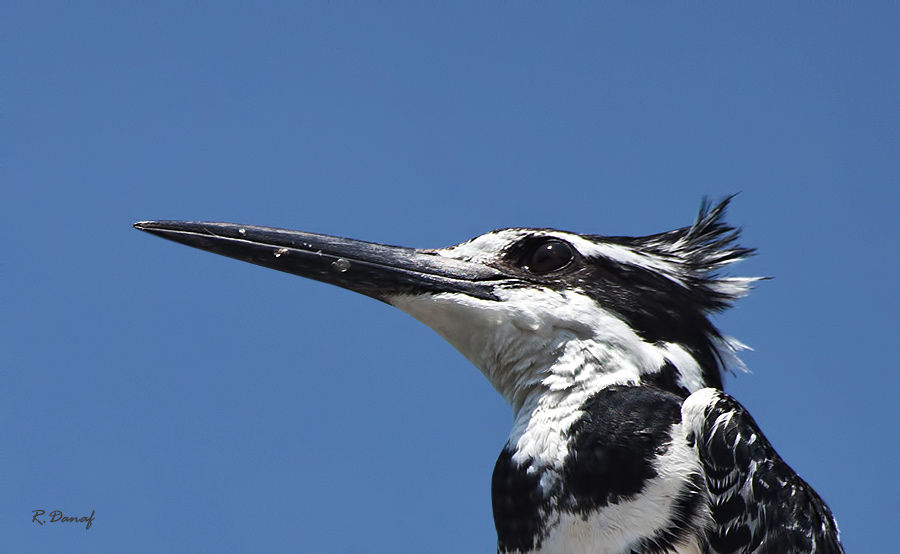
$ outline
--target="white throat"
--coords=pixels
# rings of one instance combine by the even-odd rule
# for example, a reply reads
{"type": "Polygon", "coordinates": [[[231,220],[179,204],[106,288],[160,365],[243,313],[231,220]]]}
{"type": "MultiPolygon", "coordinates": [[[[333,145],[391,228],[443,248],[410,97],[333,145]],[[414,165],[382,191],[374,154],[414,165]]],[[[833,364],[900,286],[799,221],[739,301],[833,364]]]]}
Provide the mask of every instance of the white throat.
{"type": "Polygon", "coordinates": [[[515,415],[542,397],[562,399],[578,391],[593,391],[617,383],[635,383],[642,374],[656,372],[666,361],[666,350],[644,341],[623,321],[599,307],[593,299],[576,291],[559,292],[548,289],[498,287],[495,291],[499,301],[484,300],[454,293],[397,296],[391,303],[435,330],[479,369],[512,407],[515,415]]]}

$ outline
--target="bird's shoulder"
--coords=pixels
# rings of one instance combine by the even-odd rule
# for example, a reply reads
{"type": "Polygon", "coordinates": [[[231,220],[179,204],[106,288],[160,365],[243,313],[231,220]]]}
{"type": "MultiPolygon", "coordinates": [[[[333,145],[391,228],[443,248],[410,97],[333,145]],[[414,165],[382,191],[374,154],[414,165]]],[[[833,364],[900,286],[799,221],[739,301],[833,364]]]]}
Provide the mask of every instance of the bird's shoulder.
{"type": "Polygon", "coordinates": [[[696,452],[703,474],[711,519],[707,536],[711,551],[717,553],[785,553],[790,552],[843,553],[833,515],[819,495],[782,460],[746,409],[728,394],[718,389],[706,388],[695,392],[686,399],[682,406],[682,420],[686,437],[696,452]]]}

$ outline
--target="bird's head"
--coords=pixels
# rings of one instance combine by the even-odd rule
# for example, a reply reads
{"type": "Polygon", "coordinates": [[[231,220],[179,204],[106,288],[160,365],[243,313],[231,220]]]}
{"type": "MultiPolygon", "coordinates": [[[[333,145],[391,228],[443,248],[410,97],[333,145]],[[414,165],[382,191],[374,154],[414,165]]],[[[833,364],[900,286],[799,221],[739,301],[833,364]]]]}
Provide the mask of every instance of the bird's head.
{"type": "Polygon", "coordinates": [[[721,388],[722,371],[737,361],[733,352],[741,345],[721,335],[708,318],[746,293],[755,278],[720,277],[719,270],[753,252],[736,245],[738,231],[723,222],[727,200],[712,208],[705,202],[693,226],[644,237],[615,237],[578,234],[551,229],[510,228],[493,231],[457,245],[439,249],[419,249],[391,246],[297,231],[221,223],[166,221],[139,222],[134,227],[171,240],[241,260],[340,286],[392,304],[430,326],[479,368],[516,411],[537,394],[565,393],[574,389],[593,389],[615,383],[651,382],[665,389],[687,393],[709,386],[721,388]]]}

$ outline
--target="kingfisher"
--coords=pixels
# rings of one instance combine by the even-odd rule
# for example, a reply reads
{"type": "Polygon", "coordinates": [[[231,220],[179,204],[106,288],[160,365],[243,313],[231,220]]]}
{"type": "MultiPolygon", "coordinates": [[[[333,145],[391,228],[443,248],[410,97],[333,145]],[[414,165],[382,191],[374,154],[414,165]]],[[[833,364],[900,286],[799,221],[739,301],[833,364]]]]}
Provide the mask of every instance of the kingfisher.
{"type": "Polygon", "coordinates": [[[721,270],[755,252],[738,244],[739,230],[724,222],[730,197],[715,205],[704,199],[697,220],[688,227],[641,237],[587,235],[546,228],[505,228],[444,249],[416,249],[261,226],[189,221],[141,221],[135,228],[193,247],[349,289],[395,306],[433,329],[475,365],[512,408],[513,428],[494,468],[491,487],[498,553],[623,554],[729,554],[844,553],[834,516],[819,495],[782,460],[745,408],[723,390],[723,373],[744,367],[736,354],[745,346],[717,330],[709,318],[746,294],[757,278],[725,276],[721,270]]]}

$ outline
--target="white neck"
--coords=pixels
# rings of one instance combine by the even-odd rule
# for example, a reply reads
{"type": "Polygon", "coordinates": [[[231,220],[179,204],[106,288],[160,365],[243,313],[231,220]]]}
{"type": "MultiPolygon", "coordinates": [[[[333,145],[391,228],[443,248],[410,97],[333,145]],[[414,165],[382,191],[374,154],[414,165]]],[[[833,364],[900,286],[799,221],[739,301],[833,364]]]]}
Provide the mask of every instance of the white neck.
{"type": "Polygon", "coordinates": [[[513,409],[514,423],[509,442],[519,456],[528,456],[542,464],[552,465],[565,456],[563,437],[570,426],[581,414],[580,409],[587,399],[603,388],[617,384],[636,384],[643,375],[656,372],[668,361],[678,368],[680,384],[691,391],[704,387],[699,365],[686,350],[675,344],[651,344],[641,339],[625,322],[598,306],[592,298],[578,292],[525,288],[498,289],[494,292],[500,301],[483,300],[460,294],[447,293],[396,297],[391,303],[431,327],[455,347],[481,371],[513,409]]]}

